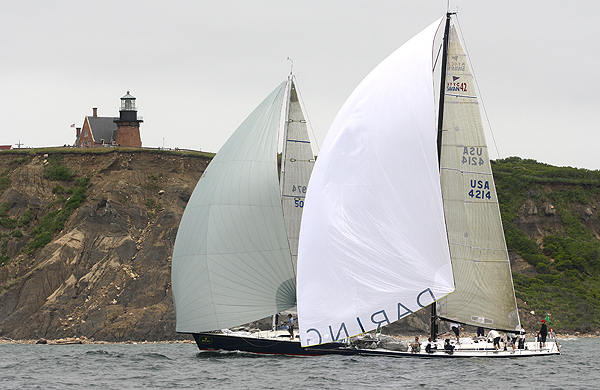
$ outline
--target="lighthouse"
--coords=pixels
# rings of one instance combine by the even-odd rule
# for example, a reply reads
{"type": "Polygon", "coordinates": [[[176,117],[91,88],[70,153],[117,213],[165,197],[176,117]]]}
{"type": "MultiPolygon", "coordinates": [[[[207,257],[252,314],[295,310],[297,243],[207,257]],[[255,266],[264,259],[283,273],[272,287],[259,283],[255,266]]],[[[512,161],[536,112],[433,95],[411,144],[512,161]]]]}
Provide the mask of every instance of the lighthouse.
{"type": "Polygon", "coordinates": [[[120,115],[119,119],[114,120],[117,126],[116,139],[116,144],[121,146],[138,147],[142,146],[140,134],[140,123],[144,121],[138,115],[137,117],[136,98],[127,91],[126,95],[121,98],[120,115]]]}

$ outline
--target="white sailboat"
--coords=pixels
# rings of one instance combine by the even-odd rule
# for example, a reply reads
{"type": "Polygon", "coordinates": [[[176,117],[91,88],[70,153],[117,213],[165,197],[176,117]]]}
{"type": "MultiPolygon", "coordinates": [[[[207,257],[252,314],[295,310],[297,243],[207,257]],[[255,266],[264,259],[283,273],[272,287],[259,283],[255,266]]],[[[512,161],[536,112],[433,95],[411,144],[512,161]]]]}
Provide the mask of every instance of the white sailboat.
{"type": "Polygon", "coordinates": [[[288,80],[279,85],[244,121],[215,156],[199,181],[189,201],[181,221],[175,243],[172,265],[172,280],[177,332],[192,334],[201,350],[237,350],[259,353],[298,354],[323,354],[319,352],[307,353],[297,339],[291,340],[288,330],[276,330],[257,332],[234,332],[229,329],[296,307],[296,263],[300,222],[308,180],[314,164],[314,158],[309,139],[304,115],[301,108],[294,78],[290,75],[288,80]],[[277,160],[279,130],[283,130],[283,147],[280,173],[277,160]]]}
{"type": "MultiPolygon", "coordinates": [[[[432,49],[435,37],[443,18],[432,24],[388,57],[365,78],[344,104],[329,130],[311,177],[301,227],[298,266],[298,311],[302,346],[314,348],[343,340],[383,327],[428,305],[433,308],[432,337],[436,339],[435,322],[445,320],[509,332],[521,329],[498,204],[472,76],[463,47],[451,22],[451,13],[446,18],[439,118],[436,127],[432,49]]],[[[441,340],[436,341],[437,351],[393,351],[374,342],[370,348],[347,346],[346,351],[372,355],[434,357],[515,357],[559,354],[557,342],[549,342],[543,347],[534,342],[527,343],[523,349],[498,350],[486,340],[462,339],[445,350],[441,340]]]]}

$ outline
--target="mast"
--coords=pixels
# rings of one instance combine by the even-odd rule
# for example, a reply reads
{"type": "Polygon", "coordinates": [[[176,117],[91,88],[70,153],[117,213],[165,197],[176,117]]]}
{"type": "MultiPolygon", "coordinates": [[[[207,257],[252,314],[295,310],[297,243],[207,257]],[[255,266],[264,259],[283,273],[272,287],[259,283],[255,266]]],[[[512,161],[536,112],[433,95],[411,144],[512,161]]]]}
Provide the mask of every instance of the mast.
{"type": "MultiPolygon", "coordinates": [[[[455,13],[446,12],[446,22],[444,32],[443,41],[441,77],[439,98],[438,117],[438,132],[437,139],[438,161],[438,165],[440,165],[441,159],[441,152],[442,144],[444,104],[446,77],[448,46],[448,40],[451,16],[455,13]]],[[[432,340],[436,340],[437,336],[437,325],[436,320],[437,316],[436,309],[436,304],[435,302],[431,304],[430,335],[432,340]]]]}

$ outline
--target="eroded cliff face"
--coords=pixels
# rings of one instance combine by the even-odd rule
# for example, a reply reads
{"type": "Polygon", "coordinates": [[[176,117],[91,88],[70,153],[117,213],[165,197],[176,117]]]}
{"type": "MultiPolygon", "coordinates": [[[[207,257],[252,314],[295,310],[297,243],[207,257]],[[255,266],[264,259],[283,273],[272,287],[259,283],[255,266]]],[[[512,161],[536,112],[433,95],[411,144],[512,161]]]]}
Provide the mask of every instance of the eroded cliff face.
{"type": "Polygon", "coordinates": [[[3,265],[0,269],[0,336],[18,339],[84,337],[107,341],[130,340],[173,340],[187,337],[176,333],[170,281],[170,262],[179,221],[195,185],[209,162],[209,158],[201,156],[182,156],[153,152],[128,153],[115,151],[107,154],[16,155],[0,153],[0,164],[6,188],[0,197],[5,216],[0,228],[3,265]],[[90,177],[85,200],[69,217],[61,231],[54,234],[51,241],[42,248],[31,251],[29,246],[36,233],[34,229],[50,211],[60,210],[69,194],[57,190],[57,185],[68,189],[78,178],[90,177]],[[75,175],[68,182],[44,179],[44,169],[55,157],[75,175]],[[22,216],[31,212],[32,220],[24,225],[22,216]]]}
{"type": "MultiPolygon", "coordinates": [[[[132,152],[113,150],[109,153],[85,153],[72,149],[64,149],[48,154],[31,152],[27,154],[0,153],[0,336],[15,339],[53,339],[84,336],[91,339],[110,341],[174,340],[190,338],[176,333],[170,274],[171,256],[180,219],[196,184],[211,158],[201,154],[180,155],[149,151],[132,152]],[[85,198],[64,221],[63,228],[52,231],[49,242],[39,249],[34,244],[49,216],[67,208],[75,189],[84,177],[90,178],[85,190],[85,198]],[[53,180],[46,175],[53,163],[65,168],[74,175],[69,180],[53,180]]],[[[519,207],[514,224],[540,245],[545,235],[558,234],[565,229],[563,218],[545,194],[561,189],[562,183],[539,190],[519,207]]],[[[569,214],[600,240],[599,201],[595,195],[590,203],[568,202],[569,214]]],[[[386,327],[388,334],[428,334],[429,314],[427,308],[386,327]]],[[[520,316],[527,329],[534,329],[538,325],[540,313],[533,314],[527,303],[518,299],[520,316]]],[[[534,277],[537,270],[515,253],[510,251],[512,271],[534,277]]],[[[269,327],[269,320],[249,324],[249,327],[269,327]]]]}

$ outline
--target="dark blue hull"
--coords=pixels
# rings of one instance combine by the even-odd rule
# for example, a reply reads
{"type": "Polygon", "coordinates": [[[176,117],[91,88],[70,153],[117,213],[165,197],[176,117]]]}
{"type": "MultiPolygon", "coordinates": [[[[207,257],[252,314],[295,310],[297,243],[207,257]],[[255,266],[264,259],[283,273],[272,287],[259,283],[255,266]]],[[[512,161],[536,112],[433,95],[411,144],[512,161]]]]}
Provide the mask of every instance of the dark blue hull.
{"type": "Polygon", "coordinates": [[[340,351],[339,346],[341,345],[336,343],[321,345],[314,347],[302,347],[300,342],[296,342],[285,339],[281,340],[276,340],[267,338],[263,338],[232,336],[220,334],[204,333],[192,333],[193,336],[200,350],[215,351],[221,350],[230,351],[239,351],[262,354],[292,355],[301,356],[317,356],[331,354],[348,354],[348,350],[340,351]]]}

